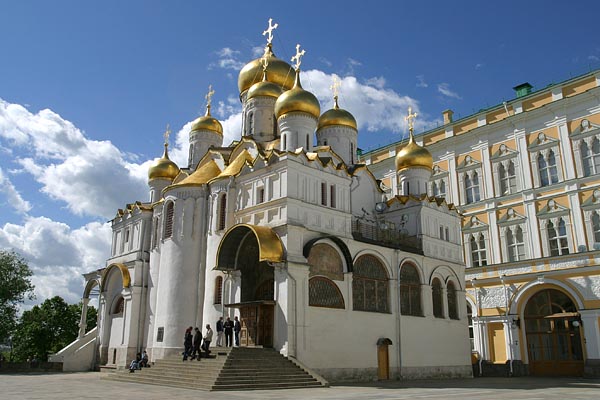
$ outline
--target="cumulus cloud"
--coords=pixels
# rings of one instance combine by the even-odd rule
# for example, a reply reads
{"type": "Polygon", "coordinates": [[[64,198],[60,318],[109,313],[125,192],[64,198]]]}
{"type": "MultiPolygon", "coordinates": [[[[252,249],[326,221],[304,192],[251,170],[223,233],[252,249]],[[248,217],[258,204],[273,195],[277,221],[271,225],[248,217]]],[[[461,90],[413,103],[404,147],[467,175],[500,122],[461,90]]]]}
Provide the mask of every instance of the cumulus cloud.
{"type": "Polygon", "coordinates": [[[416,86],[419,87],[423,88],[427,88],[428,86],[427,82],[425,80],[424,75],[417,75],[416,78],[417,78],[417,82],[416,86]]]}
{"type": "Polygon", "coordinates": [[[20,194],[7,176],[6,176],[3,171],[0,167],[0,193],[4,194],[5,197],[8,204],[7,205],[13,208],[17,213],[21,214],[25,214],[30,211],[32,206],[28,201],[24,200],[20,194]]]}
{"type": "MultiPolygon", "coordinates": [[[[34,114],[21,105],[8,103],[0,98],[0,139],[4,139],[11,149],[19,154],[18,164],[23,172],[29,173],[41,186],[41,192],[58,201],[66,203],[68,209],[75,214],[97,217],[111,217],[116,209],[130,201],[147,198],[146,174],[148,163],[141,164],[135,163],[133,157],[120,151],[110,141],[97,141],[86,138],[82,131],[56,113],[46,108],[34,114]]],[[[26,203],[20,202],[21,209],[27,208],[26,203]]]]}
{"type": "Polygon", "coordinates": [[[483,63],[478,63],[475,65],[475,69],[477,70],[482,68],[486,65],[483,63]]]}
{"type": "Polygon", "coordinates": [[[438,92],[447,97],[458,99],[462,99],[462,98],[459,94],[454,91],[450,90],[450,85],[447,83],[441,83],[437,85],[438,92]]]}
{"type": "Polygon", "coordinates": [[[217,50],[216,54],[218,57],[217,61],[209,65],[209,69],[215,67],[226,69],[239,70],[246,64],[238,59],[240,52],[227,47],[217,50]]]}
{"type": "Polygon", "coordinates": [[[81,298],[83,287],[83,282],[82,274],[104,266],[110,250],[111,230],[109,223],[91,222],[75,230],[63,223],[57,222],[45,217],[27,217],[23,225],[7,224],[0,228],[0,248],[13,249],[24,256],[27,260],[34,274],[32,281],[35,286],[37,302],[53,296],[59,295],[71,303],[76,302],[81,298]]]}

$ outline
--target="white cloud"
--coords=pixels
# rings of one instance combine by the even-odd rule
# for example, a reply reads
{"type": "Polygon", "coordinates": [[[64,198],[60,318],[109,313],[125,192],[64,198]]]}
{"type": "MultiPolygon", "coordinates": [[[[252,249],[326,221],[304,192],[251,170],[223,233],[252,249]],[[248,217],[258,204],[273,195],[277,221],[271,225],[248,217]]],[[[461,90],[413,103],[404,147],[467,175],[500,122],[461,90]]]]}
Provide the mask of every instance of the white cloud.
{"type": "Polygon", "coordinates": [[[32,207],[30,203],[22,198],[20,194],[16,189],[8,177],[3,172],[2,168],[0,168],[0,193],[3,193],[5,196],[9,206],[13,208],[16,212],[21,214],[25,214],[30,211],[32,207]]]}
{"type": "Polygon", "coordinates": [[[224,69],[240,70],[246,64],[238,59],[240,52],[227,47],[217,50],[216,55],[218,56],[218,60],[216,62],[209,65],[209,69],[214,67],[218,67],[224,69]]]}
{"type": "Polygon", "coordinates": [[[65,202],[69,210],[78,215],[112,217],[116,209],[128,202],[147,198],[146,174],[149,162],[138,164],[134,163],[131,156],[120,151],[110,141],[98,141],[87,139],[82,131],[56,113],[47,109],[34,113],[17,104],[12,104],[0,99],[0,138],[6,139],[7,144],[19,157],[18,163],[24,172],[30,173],[41,186],[41,192],[56,200],[65,202]]]}
{"type": "Polygon", "coordinates": [[[600,61],[600,57],[599,57],[595,55],[590,55],[589,57],[588,55],[588,60],[595,61],[595,62],[600,61]]]}
{"type": "Polygon", "coordinates": [[[482,68],[486,65],[483,63],[478,63],[475,65],[475,69],[477,70],[482,68]]]}
{"type": "Polygon", "coordinates": [[[370,86],[373,86],[379,89],[383,89],[386,83],[386,79],[384,77],[380,76],[381,77],[376,77],[370,78],[366,80],[366,84],[370,86]]]}
{"type": "Polygon", "coordinates": [[[108,223],[91,222],[77,229],[71,229],[68,225],[43,217],[27,217],[23,225],[7,224],[0,228],[0,248],[7,249],[13,249],[25,257],[34,274],[31,281],[35,284],[36,302],[41,302],[45,299],[57,295],[61,296],[71,303],[76,302],[81,298],[83,287],[83,279],[81,274],[103,267],[110,249],[111,229],[108,223]]]}
{"type": "Polygon", "coordinates": [[[428,87],[428,85],[425,80],[424,75],[418,75],[416,76],[417,80],[417,84],[416,85],[417,87],[426,88],[428,87]]]}
{"type": "Polygon", "coordinates": [[[462,99],[462,98],[459,94],[455,92],[450,89],[450,85],[447,83],[441,83],[437,85],[438,92],[445,96],[452,98],[458,99],[462,99]]]}

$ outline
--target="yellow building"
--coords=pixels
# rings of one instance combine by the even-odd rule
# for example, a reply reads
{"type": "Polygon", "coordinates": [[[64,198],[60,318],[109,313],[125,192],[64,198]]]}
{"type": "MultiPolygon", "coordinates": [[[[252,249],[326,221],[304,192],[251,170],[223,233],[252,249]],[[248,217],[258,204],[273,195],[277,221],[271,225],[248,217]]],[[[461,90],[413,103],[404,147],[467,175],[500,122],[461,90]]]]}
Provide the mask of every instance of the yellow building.
{"type": "MultiPolygon", "coordinates": [[[[515,87],[516,95],[514,99],[455,121],[450,110],[443,111],[444,125],[418,136],[416,140],[433,154],[434,166],[427,190],[429,195],[441,197],[454,204],[462,215],[462,229],[455,231],[439,225],[440,238],[446,240],[462,239],[466,269],[467,307],[472,316],[470,327],[476,374],[549,375],[600,376],[600,69],[533,92],[528,82],[515,87]]],[[[360,159],[389,188],[390,196],[400,191],[393,158],[405,143],[399,142],[361,154],[360,159]]]]}

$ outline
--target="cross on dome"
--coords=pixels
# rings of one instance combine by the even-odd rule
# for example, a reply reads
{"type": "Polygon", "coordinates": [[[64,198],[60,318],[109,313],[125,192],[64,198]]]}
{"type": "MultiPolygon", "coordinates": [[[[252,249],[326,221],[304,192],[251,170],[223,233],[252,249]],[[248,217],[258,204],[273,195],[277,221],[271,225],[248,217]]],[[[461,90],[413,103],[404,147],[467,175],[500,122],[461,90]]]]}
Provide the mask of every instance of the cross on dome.
{"type": "Polygon", "coordinates": [[[300,44],[297,44],[296,47],[296,55],[291,58],[291,62],[295,62],[295,69],[298,70],[301,64],[301,59],[305,54],[305,50],[300,51],[300,44]]]}
{"type": "Polygon", "coordinates": [[[273,31],[278,28],[278,23],[274,23],[276,24],[272,25],[272,18],[269,18],[268,22],[269,24],[268,28],[262,33],[263,36],[267,35],[267,43],[269,46],[272,42],[273,38],[273,31]]]}
{"type": "Polygon", "coordinates": [[[337,108],[337,104],[339,93],[339,89],[341,85],[341,84],[336,75],[334,75],[333,78],[333,82],[330,88],[332,91],[335,105],[337,108]]]}
{"type": "Polygon", "coordinates": [[[207,102],[207,107],[209,108],[211,107],[211,103],[212,97],[213,96],[215,92],[212,88],[212,85],[209,85],[209,89],[207,94],[206,94],[205,98],[207,102]]]}
{"type": "Polygon", "coordinates": [[[168,145],[169,135],[170,137],[171,131],[170,126],[171,125],[167,124],[166,129],[163,136],[164,136],[164,144],[166,148],[168,145]]]}
{"type": "Polygon", "coordinates": [[[416,113],[412,113],[412,107],[409,106],[408,110],[408,114],[405,118],[405,121],[407,121],[409,130],[409,131],[412,135],[414,128],[414,119],[419,115],[416,113]]]}
{"type": "Polygon", "coordinates": [[[263,71],[266,71],[268,66],[269,62],[267,58],[268,57],[263,56],[261,59],[261,63],[263,66],[263,71]]]}

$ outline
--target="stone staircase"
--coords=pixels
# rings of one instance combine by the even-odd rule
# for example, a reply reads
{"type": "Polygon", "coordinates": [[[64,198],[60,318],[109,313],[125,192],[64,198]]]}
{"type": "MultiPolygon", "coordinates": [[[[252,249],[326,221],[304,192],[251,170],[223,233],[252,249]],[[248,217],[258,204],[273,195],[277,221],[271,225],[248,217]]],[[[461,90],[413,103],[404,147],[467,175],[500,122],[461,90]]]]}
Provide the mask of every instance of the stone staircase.
{"type": "Polygon", "coordinates": [[[183,362],[180,357],[173,357],[157,360],[151,368],[146,368],[131,373],[127,370],[119,370],[115,372],[106,374],[103,379],[118,381],[169,386],[192,389],[219,391],[230,390],[252,390],[325,387],[328,383],[320,381],[279,353],[272,349],[239,347],[237,348],[213,348],[211,358],[202,358],[199,362],[190,360],[183,362]]]}

